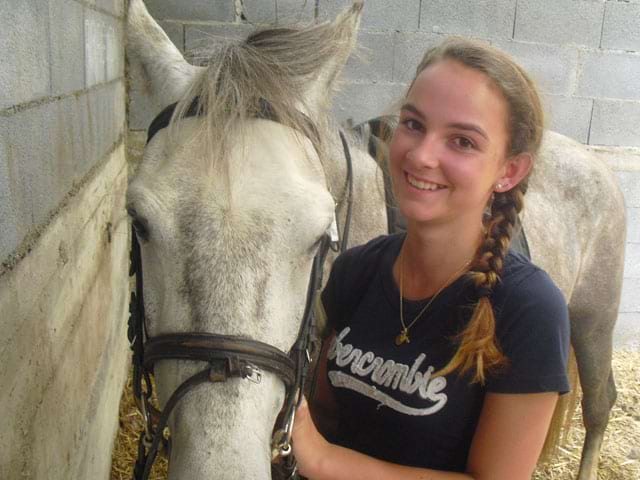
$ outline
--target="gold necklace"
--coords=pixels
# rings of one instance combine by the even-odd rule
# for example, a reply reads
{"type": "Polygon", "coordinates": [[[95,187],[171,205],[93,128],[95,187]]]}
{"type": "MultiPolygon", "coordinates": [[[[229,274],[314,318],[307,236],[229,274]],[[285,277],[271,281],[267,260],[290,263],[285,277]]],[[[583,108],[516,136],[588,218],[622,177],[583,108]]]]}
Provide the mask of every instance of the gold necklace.
{"type": "Polygon", "coordinates": [[[409,325],[405,325],[403,314],[403,275],[404,253],[404,248],[402,248],[400,256],[400,318],[402,329],[400,333],[395,338],[395,344],[399,346],[405,343],[410,343],[409,330],[426,311],[436,298],[444,289],[468,267],[471,261],[467,262],[449,278],[431,298],[418,314],[414,318],[409,325]]]}

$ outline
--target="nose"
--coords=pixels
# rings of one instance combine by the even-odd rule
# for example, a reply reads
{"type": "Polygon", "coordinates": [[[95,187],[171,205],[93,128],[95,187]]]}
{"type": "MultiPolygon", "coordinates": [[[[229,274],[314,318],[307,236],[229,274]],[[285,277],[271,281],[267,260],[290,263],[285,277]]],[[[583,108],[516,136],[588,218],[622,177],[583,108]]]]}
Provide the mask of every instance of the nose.
{"type": "Polygon", "coordinates": [[[439,158],[439,149],[436,140],[429,135],[426,135],[407,152],[407,156],[415,168],[427,168],[432,169],[438,167],[440,163],[439,158]]]}

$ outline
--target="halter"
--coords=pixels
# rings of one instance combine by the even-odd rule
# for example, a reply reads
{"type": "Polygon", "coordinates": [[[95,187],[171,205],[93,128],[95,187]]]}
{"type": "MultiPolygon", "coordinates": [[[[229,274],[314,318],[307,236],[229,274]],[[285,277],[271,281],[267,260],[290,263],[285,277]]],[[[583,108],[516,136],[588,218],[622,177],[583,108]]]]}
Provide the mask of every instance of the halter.
{"type": "MultiPolygon", "coordinates": [[[[130,276],[136,275],[136,289],[131,294],[129,309],[128,336],[132,350],[133,376],[133,391],[138,407],[144,418],[144,431],[140,434],[137,458],[133,474],[133,480],[147,480],[161,444],[168,450],[170,445],[163,435],[171,413],[179,401],[196,386],[208,382],[215,383],[224,382],[230,378],[240,378],[260,384],[263,369],[273,373],[283,381],[286,391],[283,413],[272,438],[272,462],[282,456],[289,478],[296,478],[295,460],[291,457],[291,438],[296,409],[300,404],[310,361],[309,347],[311,343],[312,327],[315,323],[314,306],[322,283],[323,267],[328,250],[344,251],[347,245],[352,212],[353,171],[350,151],[344,133],[339,131],[347,166],[346,191],[346,219],[340,243],[336,222],[323,237],[313,260],[307,291],[304,311],[295,343],[288,354],[271,345],[250,339],[209,333],[177,333],[149,337],[146,328],[143,292],[143,279],[140,246],[134,229],[132,235],[130,276]],[[207,366],[180,384],[169,398],[161,412],[151,405],[153,369],[156,361],[169,359],[207,362],[207,366]]],[[[170,124],[177,102],[165,108],[149,125],[147,145],[156,133],[170,124]]],[[[268,101],[262,99],[256,118],[279,121],[268,101]]],[[[184,117],[199,116],[203,111],[196,96],[185,113],[184,117]]],[[[303,121],[307,122],[313,134],[318,134],[311,120],[302,113],[298,113],[303,121]]]]}

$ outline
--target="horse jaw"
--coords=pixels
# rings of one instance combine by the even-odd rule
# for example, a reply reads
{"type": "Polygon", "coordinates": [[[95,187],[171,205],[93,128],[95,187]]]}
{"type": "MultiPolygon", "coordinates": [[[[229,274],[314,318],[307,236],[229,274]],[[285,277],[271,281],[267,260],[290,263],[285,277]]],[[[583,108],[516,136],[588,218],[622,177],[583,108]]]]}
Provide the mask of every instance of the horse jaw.
{"type": "Polygon", "coordinates": [[[129,5],[127,25],[127,52],[138,61],[142,71],[142,76],[150,90],[152,100],[156,106],[163,106],[179,101],[196,78],[205,68],[190,65],[162,29],[149,14],[142,0],[131,0],[129,5]]]}

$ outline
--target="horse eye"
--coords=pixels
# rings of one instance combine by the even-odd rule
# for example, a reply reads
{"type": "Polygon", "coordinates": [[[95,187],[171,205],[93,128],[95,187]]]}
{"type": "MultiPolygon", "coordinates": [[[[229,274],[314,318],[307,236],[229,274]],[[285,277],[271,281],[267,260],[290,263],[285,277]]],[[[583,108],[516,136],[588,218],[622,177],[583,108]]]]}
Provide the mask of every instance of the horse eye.
{"type": "Polygon", "coordinates": [[[143,241],[147,241],[149,237],[149,231],[148,224],[147,220],[139,216],[135,209],[131,207],[127,207],[127,211],[132,221],[132,227],[135,231],[138,238],[143,241]]]}

